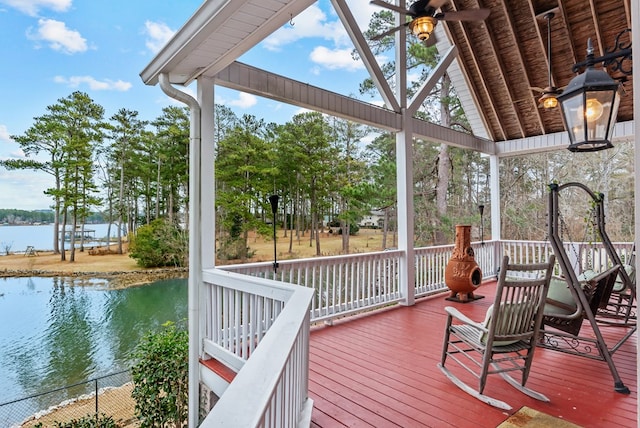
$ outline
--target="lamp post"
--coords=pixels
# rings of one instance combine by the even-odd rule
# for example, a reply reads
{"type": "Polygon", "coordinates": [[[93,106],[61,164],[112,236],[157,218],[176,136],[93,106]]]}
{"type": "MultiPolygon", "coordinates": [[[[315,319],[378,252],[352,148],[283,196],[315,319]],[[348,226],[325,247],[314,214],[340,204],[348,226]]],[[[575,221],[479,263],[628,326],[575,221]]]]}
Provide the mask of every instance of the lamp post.
{"type": "Polygon", "coordinates": [[[481,219],[481,245],[484,245],[484,233],[483,218],[484,206],[483,204],[479,204],[478,207],[481,219]]]}
{"type": "Polygon", "coordinates": [[[276,231],[276,217],[278,205],[279,196],[274,194],[268,197],[269,201],[271,205],[273,217],[273,231],[274,253],[274,260],[273,264],[274,274],[276,274],[278,266],[277,259],[277,247],[276,238],[277,240],[276,231]]]}
{"type": "Polygon", "coordinates": [[[614,69],[628,75],[633,73],[622,65],[626,59],[631,59],[631,44],[627,45],[620,43],[619,38],[630,30],[625,30],[616,37],[616,44],[613,50],[601,57],[595,57],[591,39],[588,40],[587,57],[585,61],[574,65],[572,69],[576,72],[586,66],[585,71],[571,80],[562,94],[557,98],[560,104],[564,124],[569,134],[570,142],[568,149],[573,152],[589,152],[603,150],[613,147],[611,141],[618,110],[620,99],[619,89],[620,83],[611,78],[605,70],[593,68],[595,64],[602,63],[606,66],[612,64],[614,69]]]}

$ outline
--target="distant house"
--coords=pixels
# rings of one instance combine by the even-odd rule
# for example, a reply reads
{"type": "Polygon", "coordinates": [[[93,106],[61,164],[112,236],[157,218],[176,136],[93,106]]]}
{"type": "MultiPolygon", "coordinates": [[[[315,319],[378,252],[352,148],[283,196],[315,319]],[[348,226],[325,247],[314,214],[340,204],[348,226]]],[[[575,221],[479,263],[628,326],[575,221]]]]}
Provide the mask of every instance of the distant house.
{"type": "Polygon", "coordinates": [[[378,228],[382,227],[384,219],[384,211],[372,210],[369,214],[365,216],[360,220],[359,225],[360,227],[371,228],[378,228]]]}

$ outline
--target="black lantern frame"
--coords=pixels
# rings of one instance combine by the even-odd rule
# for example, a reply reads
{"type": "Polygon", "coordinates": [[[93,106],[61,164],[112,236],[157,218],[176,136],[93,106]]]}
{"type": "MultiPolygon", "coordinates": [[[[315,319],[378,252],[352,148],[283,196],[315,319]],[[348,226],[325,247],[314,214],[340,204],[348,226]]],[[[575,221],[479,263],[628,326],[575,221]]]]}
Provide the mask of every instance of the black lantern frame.
{"type": "Polygon", "coordinates": [[[572,79],[558,99],[561,106],[562,118],[569,135],[570,143],[568,150],[575,152],[592,152],[612,148],[612,138],[620,100],[620,83],[611,78],[607,72],[602,69],[596,69],[593,65],[604,60],[594,58],[591,40],[589,38],[587,51],[586,70],[581,74],[572,79]]]}

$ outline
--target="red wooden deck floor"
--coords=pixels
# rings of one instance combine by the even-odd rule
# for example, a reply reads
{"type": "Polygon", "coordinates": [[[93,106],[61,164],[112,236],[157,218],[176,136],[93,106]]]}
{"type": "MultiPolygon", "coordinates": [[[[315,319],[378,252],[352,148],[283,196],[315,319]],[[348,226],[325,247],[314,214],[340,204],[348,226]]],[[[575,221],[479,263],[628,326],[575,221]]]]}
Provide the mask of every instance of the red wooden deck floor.
{"type": "MultiPolygon", "coordinates": [[[[482,320],[487,307],[492,303],[495,283],[481,285],[478,293],[486,298],[465,304],[446,301],[443,296],[421,300],[413,307],[399,307],[376,312],[314,329],[311,334],[309,395],[314,401],[312,427],[496,427],[524,405],[584,427],[638,427],[637,417],[636,334],[632,336],[614,355],[613,359],[624,383],[631,391],[630,396],[614,392],[612,379],[607,363],[540,348],[537,349],[527,386],[546,395],[552,401],[543,403],[522,394],[495,375],[489,376],[485,393],[510,404],[514,409],[508,412],[487,405],[462,392],[447,379],[436,366],[440,359],[445,321],[443,306],[455,306],[475,320],[482,320]]],[[[604,335],[615,343],[615,338],[624,334],[621,327],[607,327],[602,329],[604,335]]],[[[471,385],[476,385],[475,379],[468,379],[471,385]]]]}

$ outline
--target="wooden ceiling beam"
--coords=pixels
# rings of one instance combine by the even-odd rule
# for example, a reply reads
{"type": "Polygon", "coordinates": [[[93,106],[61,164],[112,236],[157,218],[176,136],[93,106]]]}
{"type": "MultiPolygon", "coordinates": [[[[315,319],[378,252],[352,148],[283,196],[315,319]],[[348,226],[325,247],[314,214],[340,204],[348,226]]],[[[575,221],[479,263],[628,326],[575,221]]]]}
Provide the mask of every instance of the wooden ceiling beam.
{"type": "MultiPolygon", "coordinates": [[[[520,46],[520,41],[514,24],[514,20],[510,10],[506,5],[506,2],[500,2],[504,14],[508,23],[510,31],[508,33],[516,49],[516,57],[520,67],[526,80],[526,84],[528,88],[532,87],[531,79],[528,72],[529,68],[525,63],[520,46]]],[[[541,131],[544,135],[546,131],[539,111],[536,97],[531,93],[530,99],[533,103],[536,119],[539,125],[541,131]]],[[[523,121],[518,109],[516,109],[520,124],[520,127],[523,131],[523,135],[525,132],[521,121],[523,121]]],[[[513,101],[512,85],[507,85],[513,101]]],[[[490,34],[492,45],[495,44],[492,33],[490,34]]],[[[539,36],[539,27],[536,25],[536,29],[539,36]]],[[[541,52],[547,52],[544,48],[541,52]]],[[[535,22],[535,15],[532,16],[535,22]]],[[[514,101],[514,106],[518,106],[517,105],[514,101]]]]}
{"type": "MultiPolygon", "coordinates": [[[[515,101],[520,99],[513,94],[513,87],[510,83],[505,72],[506,67],[498,52],[497,43],[493,33],[488,25],[484,25],[487,29],[488,38],[494,58],[498,64],[498,72],[501,79],[504,83],[505,89],[508,95],[512,105],[515,105],[515,101]]],[[[501,31],[507,31],[516,49],[517,55],[516,55],[524,75],[529,84],[529,79],[526,73],[526,68],[520,52],[518,41],[512,18],[503,2],[499,2],[502,4],[503,12],[509,25],[507,29],[502,28],[501,31]]],[[[526,135],[525,128],[523,124],[523,119],[519,108],[514,108],[517,119],[517,125],[522,136],[526,135]]],[[[482,9],[483,6],[480,0],[476,0],[477,6],[482,9]]],[[[452,5],[455,5],[455,0],[451,0],[452,5]]],[[[463,25],[462,30],[466,32],[463,25]]]]}
{"type": "Polygon", "coordinates": [[[565,31],[565,35],[568,39],[571,52],[571,56],[573,57],[572,65],[580,61],[576,53],[576,47],[573,41],[571,27],[566,11],[563,0],[558,0],[558,6],[564,25],[565,31]]]}
{"type": "Polygon", "coordinates": [[[600,55],[604,55],[605,51],[605,45],[603,39],[603,37],[599,23],[599,19],[598,14],[594,0],[589,1],[590,4],[592,20],[596,37],[596,41],[599,49],[599,53],[596,53],[596,56],[600,55]]]}
{"type": "Polygon", "coordinates": [[[631,10],[630,1],[632,0],[625,0],[624,2],[623,0],[625,11],[626,20],[627,24],[627,28],[629,28],[630,29],[632,24],[631,21],[631,10]]]}
{"type": "MultiPolygon", "coordinates": [[[[529,68],[525,63],[524,58],[522,55],[522,49],[519,48],[520,45],[512,17],[511,12],[507,7],[506,2],[502,2],[502,10],[504,14],[509,22],[510,34],[515,46],[517,46],[518,59],[521,69],[524,70],[527,81],[527,85],[530,89],[532,87],[531,80],[527,71],[529,68]]],[[[547,133],[538,108],[538,100],[531,94],[530,98],[533,102],[533,106],[536,113],[536,119],[543,134],[547,133]]],[[[540,33],[540,26],[536,25],[536,33],[541,43],[541,49],[543,53],[547,51],[545,47],[544,42],[540,33]]],[[[536,15],[533,9],[533,5],[529,2],[529,10],[534,21],[536,21],[536,15]]],[[[546,55],[544,56],[548,71],[549,65],[546,55]]],[[[518,116],[521,122],[522,122],[522,118],[518,116]]]]}
{"type": "MultiPolygon", "coordinates": [[[[501,118],[496,108],[497,104],[491,90],[487,86],[486,79],[481,79],[480,85],[483,92],[490,101],[489,106],[481,106],[481,108],[490,108],[493,118],[497,126],[501,135],[500,137],[503,141],[508,139],[507,133],[504,128],[501,118]]],[[[469,48],[471,55],[471,61],[476,73],[480,76],[483,75],[482,70],[479,64],[478,57],[475,51],[462,22],[457,22],[463,39],[465,43],[469,48]]],[[[452,0],[449,5],[453,11],[458,10],[455,0],[452,0]]],[[[457,24],[454,22],[447,22],[448,25],[452,27],[457,24]]],[[[488,28],[486,29],[487,33],[489,33],[488,28]]],[[[496,54],[494,50],[494,58],[496,54]]],[[[466,63],[462,65],[466,67],[466,63]]]]}

